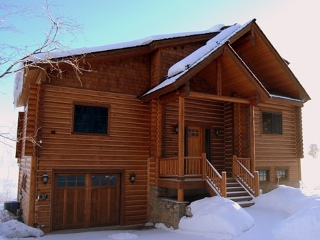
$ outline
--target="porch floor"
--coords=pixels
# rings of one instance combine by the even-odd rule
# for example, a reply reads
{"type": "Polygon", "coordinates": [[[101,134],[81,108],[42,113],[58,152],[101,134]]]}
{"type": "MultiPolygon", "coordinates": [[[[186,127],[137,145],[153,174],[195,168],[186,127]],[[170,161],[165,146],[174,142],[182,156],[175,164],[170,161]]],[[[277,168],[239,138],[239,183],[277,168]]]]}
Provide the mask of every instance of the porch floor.
{"type": "Polygon", "coordinates": [[[205,187],[205,180],[201,178],[185,178],[181,179],[173,178],[158,178],[158,186],[161,187],[176,189],[201,189],[205,187]]]}

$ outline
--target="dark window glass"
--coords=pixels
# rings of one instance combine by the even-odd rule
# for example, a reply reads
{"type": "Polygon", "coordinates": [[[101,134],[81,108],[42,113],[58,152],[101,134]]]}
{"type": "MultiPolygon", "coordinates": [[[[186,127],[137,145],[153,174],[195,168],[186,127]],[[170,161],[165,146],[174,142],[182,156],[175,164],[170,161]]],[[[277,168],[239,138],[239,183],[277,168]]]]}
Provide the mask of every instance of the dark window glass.
{"type": "Polygon", "coordinates": [[[83,175],[70,175],[68,176],[57,176],[57,187],[81,187],[85,186],[85,176],[83,175]]]}
{"type": "Polygon", "coordinates": [[[287,171],[283,169],[279,170],[277,170],[277,178],[280,179],[286,179],[287,177],[287,171]]]}
{"type": "Polygon", "coordinates": [[[113,186],[117,185],[117,176],[99,175],[93,175],[91,179],[92,181],[92,186],[113,186]]]}
{"type": "Polygon", "coordinates": [[[79,105],[75,105],[74,108],[74,132],[91,133],[98,133],[107,134],[108,112],[108,108],[102,107],[87,106],[79,105]]]}
{"type": "Polygon", "coordinates": [[[269,171],[267,170],[259,170],[259,181],[268,181],[269,175],[269,171]]]}
{"type": "Polygon", "coordinates": [[[276,113],[263,112],[262,114],[263,128],[263,133],[266,134],[282,134],[282,114],[276,113]]]}
{"type": "Polygon", "coordinates": [[[115,186],[117,183],[117,176],[111,176],[110,178],[109,185],[111,186],[115,186]]]}

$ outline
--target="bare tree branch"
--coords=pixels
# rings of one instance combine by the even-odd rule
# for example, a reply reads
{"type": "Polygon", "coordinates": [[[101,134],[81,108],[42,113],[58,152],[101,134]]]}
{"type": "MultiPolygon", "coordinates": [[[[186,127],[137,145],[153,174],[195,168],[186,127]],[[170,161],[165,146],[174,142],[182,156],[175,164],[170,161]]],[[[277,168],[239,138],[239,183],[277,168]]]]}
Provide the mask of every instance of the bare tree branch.
{"type": "Polygon", "coordinates": [[[59,52],[67,52],[68,47],[62,43],[59,37],[63,30],[70,35],[75,29],[79,29],[79,26],[72,23],[69,19],[61,17],[55,17],[51,14],[50,9],[51,5],[46,2],[45,11],[48,19],[50,23],[49,31],[45,32],[45,37],[42,43],[41,43],[32,50],[28,51],[30,47],[25,49],[19,49],[12,47],[13,52],[5,57],[0,57],[0,66],[7,66],[2,72],[0,69],[0,79],[5,76],[13,74],[19,72],[24,69],[32,68],[33,67],[38,68],[45,70],[43,66],[48,64],[53,70],[57,70],[61,78],[61,70],[60,68],[61,64],[66,64],[72,67],[75,72],[77,77],[81,84],[80,75],[86,71],[90,71],[90,69],[81,67],[80,63],[84,61],[85,54],[75,56],[71,56],[67,58],[56,58],[54,53],[59,52]],[[21,52],[26,52],[23,56],[17,59],[13,59],[18,55],[21,55],[21,52]]]}

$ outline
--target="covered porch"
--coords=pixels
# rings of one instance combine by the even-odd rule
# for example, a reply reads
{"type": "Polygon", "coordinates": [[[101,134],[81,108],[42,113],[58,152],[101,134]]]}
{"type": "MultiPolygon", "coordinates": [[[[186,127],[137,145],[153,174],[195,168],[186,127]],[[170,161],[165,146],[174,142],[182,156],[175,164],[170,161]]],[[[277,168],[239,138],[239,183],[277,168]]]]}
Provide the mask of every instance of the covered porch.
{"type": "Polygon", "coordinates": [[[150,159],[154,164],[156,186],[177,190],[177,202],[183,202],[185,198],[185,190],[194,189],[205,189],[211,196],[216,195],[227,197],[227,179],[231,178],[241,183],[251,196],[259,195],[259,179],[258,174],[255,170],[254,153],[254,133],[253,104],[250,100],[242,98],[216,96],[207,94],[183,91],[178,94],[168,96],[153,102],[156,109],[157,119],[155,140],[157,157],[150,159]]]}

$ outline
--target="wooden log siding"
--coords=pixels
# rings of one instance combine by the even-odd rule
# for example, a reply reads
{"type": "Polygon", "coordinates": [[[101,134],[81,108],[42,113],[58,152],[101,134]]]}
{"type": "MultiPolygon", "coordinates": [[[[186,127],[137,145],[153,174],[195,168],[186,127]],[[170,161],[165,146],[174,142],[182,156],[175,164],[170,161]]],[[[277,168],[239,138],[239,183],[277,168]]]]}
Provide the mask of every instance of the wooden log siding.
{"type": "Polygon", "coordinates": [[[169,68],[174,64],[190,54],[196,50],[204,45],[205,45],[206,41],[200,41],[200,42],[181,44],[163,48],[161,50],[161,62],[160,75],[161,77],[166,76],[169,68]]]}
{"type": "MultiPolygon", "coordinates": [[[[250,154],[249,129],[248,123],[249,111],[248,105],[242,104],[227,103],[215,101],[194,99],[186,98],[185,113],[185,125],[200,125],[204,128],[211,128],[211,159],[208,159],[219,172],[224,171],[230,176],[232,172],[232,156],[235,152],[243,157],[248,157],[250,154]],[[219,136],[215,136],[212,131],[218,127],[220,131],[219,136]]],[[[165,119],[164,120],[164,140],[163,147],[164,157],[173,157],[178,155],[178,134],[174,133],[173,128],[178,122],[178,101],[174,101],[166,104],[164,108],[165,119]]]]}
{"type": "MultiPolygon", "coordinates": [[[[224,141],[223,137],[224,121],[224,112],[223,103],[214,101],[198,100],[186,98],[185,109],[185,125],[199,125],[212,130],[219,127],[221,136],[215,137],[212,132],[211,148],[212,154],[213,152],[211,161],[213,161],[216,163],[220,161],[224,161],[223,157],[224,157],[223,143],[224,141]]],[[[174,134],[173,128],[178,122],[178,102],[174,101],[166,104],[165,109],[165,132],[164,130],[165,137],[165,143],[164,147],[165,153],[164,157],[177,156],[178,146],[177,144],[178,140],[178,134],[174,134]]]]}
{"type": "Polygon", "coordinates": [[[234,129],[234,116],[233,103],[224,103],[224,138],[223,136],[224,144],[224,154],[222,159],[224,159],[223,161],[221,160],[219,165],[215,164],[216,167],[219,172],[223,171],[227,172],[229,176],[231,176],[232,168],[232,156],[234,153],[234,139],[233,135],[234,129]]]}
{"type": "MultiPolygon", "coordinates": [[[[121,169],[125,168],[124,211],[124,224],[135,224],[147,221],[147,159],[149,155],[149,140],[150,116],[149,105],[141,103],[135,96],[131,95],[109,93],[80,89],[47,85],[44,100],[43,109],[42,142],[41,157],[39,160],[40,171],[47,171],[50,179],[50,170],[57,169],[121,169]],[[109,107],[109,131],[108,135],[98,134],[72,134],[73,116],[73,107],[75,102],[99,106],[105,106],[109,107]],[[135,172],[136,176],[136,180],[134,184],[129,183],[129,176],[131,172],[135,172]],[[55,134],[50,133],[55,130],[55,134]]],[[[50,208],[46,205],[41,205],[37,204],[42,216],[49,216],[50,208]]],[[[51,184],[47,184],[47,188],[51,184]]]]}
{"type": "Polygon", "coordinates": [[[35,211],[36,186],[35,182],[36,180],[37,160],[34,154],[34,141],[38,141],[37,136],[37,131],[36,116],[37,108],[39,100],[38,97],[40,85],[36,84],[30,84],[28,102],[24,110],[24,115],[22,137],[22,149],[20,162],[19,191],[22,195],[21,208],[30,210],[30,212],[26,211],[22,211],[22,216],[26,224],[30,225],[32,226],[36,221],[35,215],[29,213],[35,211]],[[25,182],[25,187],[23,190],[21,187],[23,175],[26,175],[25,182]]]}
{"type": "Polygon", "coordinates": [[[282,168],[288,170],[289,180],[292,181],[300,181],[300,175],[299,161],[300,157],[300,142],[301,140],[299,126],[302,117],[297,116],[297,111],[294,106],[275,105],[270,107],[271,106],[261,105],[255,108],[255,112],[254,119],[256,127],[255,137],[256,139],[256,168],[270,170],[270,181],[276,181],[275,171],[282,168]],[[282,135],[277,135],[273,134],[271,135],[262,133],[262,112],[269,112],[282,113],[282,135]]]}

